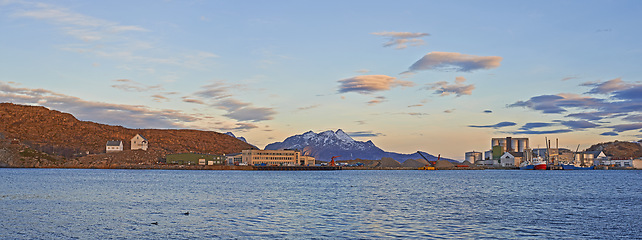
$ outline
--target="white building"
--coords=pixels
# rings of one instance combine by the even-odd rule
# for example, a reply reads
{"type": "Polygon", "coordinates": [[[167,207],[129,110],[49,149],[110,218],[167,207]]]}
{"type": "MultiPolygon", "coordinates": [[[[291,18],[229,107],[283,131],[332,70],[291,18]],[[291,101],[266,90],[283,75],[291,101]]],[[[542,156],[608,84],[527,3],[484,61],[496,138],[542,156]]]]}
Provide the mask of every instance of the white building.
{"type": "Polygon", "coordinates": [[[118,141],[114,140],[112,141],[107,141],[106,146],[106,151],[107,153],[114,152],[118,152],[123,151],[123,145],[122,141],[118,141]]]}
{"type": "Polygon", "coordinates": [[[315,166],[315,159],[310,156],[302,156],[300,151],[296,150],[242,150],[242,162],[249,165],[257,165],[280,166],[293,166],[297,165],[306,166],[315,166]]]}
{"type": "Polygon", "coordinates": [[[631,159],[610,159],[608,160],[604,160],[600,162],[602,163],[601,165],[617,167],[633,167],[633,160],[631,159]]]}
{"type": "Polygon", "coordinates": [[[141,135],[140,134],[136,134],[131,140],[131,150],[139,150],[137,149],[145,150],[145,152],[148,148],[148,140],[141,135]]]}
{"type": "Polygon", "coordinates": [[[500,158],[499,162],[500,166],[505,167],[518,167],[522,161],[523,159],[523,153],[521,152],[505,152],[500,158]]]}

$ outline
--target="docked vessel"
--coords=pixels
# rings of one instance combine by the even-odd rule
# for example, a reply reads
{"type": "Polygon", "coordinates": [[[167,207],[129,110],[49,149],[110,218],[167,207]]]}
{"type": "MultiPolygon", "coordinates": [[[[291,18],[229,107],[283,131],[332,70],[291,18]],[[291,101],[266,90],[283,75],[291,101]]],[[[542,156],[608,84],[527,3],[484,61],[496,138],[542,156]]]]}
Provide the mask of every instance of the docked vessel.
{"type": "Polygon", "coordinates": [[[534,159],[533,160],[533,169],[536,170],[546,170],[547,168],[547,162],[540,158],[536,158],[534,159]]]}
{"type": "Polygon", "coordinates": [[[546,166],[546,161],[545,161],[540,157],[536,157],[538,158],[535,158],[530,161],[526,161],[521,163],[519,169],[522,170],[546,170],[547,164],[546,166]]]}
{"type": "Polygon", "coordinates": [[[586,167],[578,166],[571,164],[561,164],[563,170],[593,170],[594,168],[594,166],[590,166],[586,167]]]}

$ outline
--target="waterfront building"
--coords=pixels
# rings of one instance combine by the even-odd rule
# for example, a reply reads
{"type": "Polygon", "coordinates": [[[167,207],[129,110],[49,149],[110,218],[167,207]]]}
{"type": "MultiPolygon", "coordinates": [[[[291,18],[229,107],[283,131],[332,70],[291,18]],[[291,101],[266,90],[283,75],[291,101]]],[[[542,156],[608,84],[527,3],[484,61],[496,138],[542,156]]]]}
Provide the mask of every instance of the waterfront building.
{"type": "Polygon", "coordinates": [[[146,150],[148,149],[148,140],[141,135],[139,134],[137,134],[130,140],[131,144],[131,150],[138,150],[138,149],[147,151],[146,150]]]}
{"type": "Polygon", "coordinates": [[[228,165],[239,165],[242,161],[242,153],[235,153],[231,154],[227,154],[225,155],[226,159],[228,165]]]}
{"type": "Polygon", "coordinates": [[[200,153],[180,153],[178,154],[170,154],[165,156],[165,162],[168,164],[191,165],[223,165],[225,162],[225,156],[219,155],[200,153]]]}
{"type": "Polygon", "coordinates": [[[502,167],[516,167],[520,165],[520,164],[523,160],[523,156],[524,156],[523,152],[505,152],[501,157],[499,161],[499,165],[502,167]]]}
{"type": "Polygon", "coordinates": [[[114,140],[110,141],[107,141],[106,146],[106,153],[114,152],[118,152],[123,151],[123,145],[122,141],[119,141],[114,140]]]}
{"type": "Polygon", "coordinates": [[[633,159],[610,159],[606,160],[603,160],[601,165],[616,167],[633,167],[633,159]]]}
{"type": "Polygon", "coordinates": [[[315,159],[310,156],[303,156],[299,150],[242,150],[242,162],[249,165],[257,165],[280,166],[294,166],[298,165],[309,166],[315,166],[315,159]]]}

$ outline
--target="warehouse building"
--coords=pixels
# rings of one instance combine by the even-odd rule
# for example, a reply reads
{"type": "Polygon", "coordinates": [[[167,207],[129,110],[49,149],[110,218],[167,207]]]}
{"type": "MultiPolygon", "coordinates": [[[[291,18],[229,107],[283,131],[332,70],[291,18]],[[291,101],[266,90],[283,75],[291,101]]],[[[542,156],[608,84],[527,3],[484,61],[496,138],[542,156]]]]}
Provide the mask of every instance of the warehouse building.
{"type": "Polygon", "coordinates": [[[242,162],[248,165],[256,165],[279,166],[315,166],[315,161],[314,157],[308,156],[303,156],[299,150],[242,150],[242,162]]]}

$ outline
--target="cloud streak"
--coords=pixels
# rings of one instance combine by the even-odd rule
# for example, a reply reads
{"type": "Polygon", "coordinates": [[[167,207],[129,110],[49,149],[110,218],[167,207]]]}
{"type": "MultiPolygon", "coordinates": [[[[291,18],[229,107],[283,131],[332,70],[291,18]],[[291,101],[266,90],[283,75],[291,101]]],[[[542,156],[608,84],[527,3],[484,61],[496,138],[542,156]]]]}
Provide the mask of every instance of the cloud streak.
{"type": "Polygon", "coordinates": [[[143,92],[153,90],[163,90],[162,86],[160,85],[155,85],[151,86],[140,83],[132,80],[126,79],[119,79],[113,81],[118,83],[111,86],[111,87],[125,91],[134,92],[143,92]]]}
{"type": "Polygon", "coordinates": [[[227,111],[223,116],[239,121],[246,121],[257,122],[269,120],[272,120],[277,113],[273,108],[259,107],[252,106],[253,104],[245,102],[232,98],[231,91],[240,90],[244,90],[245,86],[238,84],[230,85],[220,81],[208,85],[202,86],[200,91],[195,92],[190,98],[186,98],[195,103],[200,103],[216,107],[216,108],[227,111]]]}
{"type": "Polygon", "coordinates": [[[351,137],[358,137],[356,138],[365,137],[372,137],[385,136],[385,135],[381,133],[377,133],[370,131],[357,131],[353,132],[349,132],[345,133],[347,134],[351,137]]]}
{"type": "Polygon", "coordinates": [[[516,123],[512,122],[502,122],[492,125],[470,125],[467,127],[478,128],[492,128],[496,129],[513,126],[517,125],[516,123]]]}
{"type": "Polygon", "coordinates": [[[445,96],[453,94],[459,97],[463,95],[471,95],[475,88],[474,84],[467,85],[463,83],[467,80],[463,77],[456,77],[455,83],[450,85],[447,81],[442,81],[431,84],[427,87],[430,89],[435,90],[434,94],[438,94],[441,96],[445,96]]]}
{"type": "Polygon", "coordinates": [[[175,65],[188,68],[200,68],[208,63],[208,59],[217,58],[215,54],[207,52],[190,52],[181,56],[164,57],[160,55],[158,51],[152,53],[157,47],[153,45],[154,40],[144,39],[144,37],[153,38],[148,35],[151,30],[140,26],[123,24],[79,13],[67,8],[60,7],[52,4],[27,2],[23,1],[8,1],[7,6],[11,5],[16,7],[8,8],[12,17],[38,20],[56,27],[62,33],[72,37],[78,41],[57,46],[62,50],[85,54],[90,54],[103,58],[110,58],[138,64],[164,64],[175,65]]]}
{"type": "Polygon", "coordinates": [[[396,78],[384,75],[363,75],[337,81],[340,82],[339,93],[354,92],[365,94],[369,94],[374,92],[390,90],[391,88],[399,86],[406,87],[411,87],[415,85],[414,82],[397,80],[396,78]]]}
{"type": "Polygon", "coordinates": [[[442,71],[446,71],[469,72],[484,69],[491,69],[499,67],[503,57],[495,56],[480,56],[470,55],[453,52],[430,52],[409,67],[409,71],[433,70],[442,71]]]}
{"type": "Polygon", "coordinates": [[[371,34],[390,38],[389,41],[383,44],[384,47],[394,47],[397,49],[404,49],[410,46],[420,46],[426,44],[422,38],[431,35],[427,33],[422,33],[400,32],[376,32],[371,34]]]}

